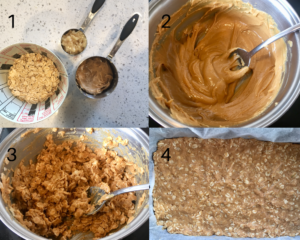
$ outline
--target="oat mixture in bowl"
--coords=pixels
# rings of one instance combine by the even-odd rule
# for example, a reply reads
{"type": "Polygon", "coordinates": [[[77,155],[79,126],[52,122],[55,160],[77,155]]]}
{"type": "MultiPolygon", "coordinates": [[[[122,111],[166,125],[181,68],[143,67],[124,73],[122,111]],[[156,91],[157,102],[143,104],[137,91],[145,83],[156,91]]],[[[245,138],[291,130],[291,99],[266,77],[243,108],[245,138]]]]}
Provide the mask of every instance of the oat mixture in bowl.
{"type": "Polygon", "coordinates": [[[59,78],[59,74],[58,70],[51,59],[38,53],[29,53],[23,55],[18,59],[15,60],[13,66],[10,68],[7,83],[13,95],[17,97],[19,100],[24,101],[31,104],[35,104],[39,103],[44,102],[56,92],[60,81],[59,78]]]}
{"type": "Polygon", "coordinates": [[[2,111],[0,111],[1,117],[13,122],[23,124],[33,124],[45,120],[54,114],[62,105],[68,94],[69,84],[68,74],[63,63],[55,53],[45,47],[30,43],[18,43],[6,47],[0,50],[0,62],[5,63],[6,68],[0,70],[0,81],[2,84],[0,88],[5,94],[2,99],[2,111]]]}
{"type": "MultiPolygon", "coordinates": [[[[126,139],[121,138],[125,136],[122,132],[114,133],[97,131],[91,135],[81,129],[64,131],[47,129],[43,129],[41,132],[31,133],[20,138],[20,143],[28,138],[35,138],[34,143],[26,145],[28,150],[38,145],[37,162],[31,162],[27,156],[24,159],[25,164],[20,159],[13,173],[8,172],[2,173],[2,199],[7,205],[11,213],[20,224],[38,235],[58,239],[70,239],[78,233],[85,234],[92,232],[94,238],[102,238],[116,231],[115,235],[127,229],[122,228],[125,224],[130,230],[130,225],[136,223],[143,213],[148,193],[131,193],[118,196],[109,201],[101,211],[92,216],[85,216],[92,208],[85,192],[89,186],[98,186],[104,189],[108,193],[121,188],[143,183],[147,180],[148,170],[144,164],[146,159],[142,159],[139,151],[126,139]],[[94,136],[102,132],[101,142],[94,136]],[[11,205],[8,195],[13,199],[11,205]],[[41,144],[37,142],[44,138],[41,144]],[[10,188],[9,183],[10,178],[12,179],[10,188]]],[[[90,132],[91,128],[86,130],[90,132]]]]}
{"type": "Polygon", "coordinates": [[[155,183],[153,191],[153,207],[157,223],[165,228],[170,233],[184,234],[190,236],[216,236],[263,238],[287,236],[298,236],[300,232],[299,208],[300,204],[299,194],[300,184],[299,180],[300,162],[299,156],[300,144],[266,142],[253,139],[243,139],[239,138],[226,140],[218,139],[182,138],[173,139],[165,139],[158,142],[157,149],[153,156],[155,176],[155,183]],[[170,160],[161,156],[167,156],[165,149],[169,149],[170,160]]]}

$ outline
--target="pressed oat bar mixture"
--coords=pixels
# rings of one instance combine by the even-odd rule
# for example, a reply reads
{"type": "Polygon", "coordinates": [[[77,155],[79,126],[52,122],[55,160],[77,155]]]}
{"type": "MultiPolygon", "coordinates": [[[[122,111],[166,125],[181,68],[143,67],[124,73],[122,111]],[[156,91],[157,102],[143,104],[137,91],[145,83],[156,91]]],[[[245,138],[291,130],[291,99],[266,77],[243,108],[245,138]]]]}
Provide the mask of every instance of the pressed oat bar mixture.
{"type": "Polygon", "coordinates": [[[155,186],[153,191],[154,207],[157,224],[167,228],[169,233],[178,233],[198,236],[223,235],[231,237],[252,237],[260,238],[264,237],[295,236],[300,234],[300,202],[299,198],[300,190],[299,176],[300,172],[300,159],[299,152],[300,148],[299,144],[265,142],[256,140],[236,139],[227,140],[215,139],[206,140],[194,138],[178,138],[176,139],[166,139],[159,141],[157,150],[154,154],[155,174],[155,186]],[[170,159],[162,158],[163,153],[169,148],[170,159]]]}
{"type": "Polygon", "coordinates": [[[43,149],[37,158],[37,163],[26,166],[21,162],[19,166],[15,171],[11,187],[9,183],[10,179],[3,174],[1,177],[0,187],[4,201],[9,204],[10,210],[18,221],[30,230],[39,235],[46,237],[58,237],[58,239],[69,239],[78,232],[93,232],[96,239],[104,237],[113,230],[129,222],[134,218],[136,197],[135,193],[128,193],[117,196],[107,202],[103,208],[97,213],[91,216],[85,216],[85,214],[90,212],[93,208],[89,203],[90,199],[87,196],[86,190],[91,186],[99,186],[107,193],[123,188],[136,185],[135,175],[137,170],[137,166],[125,158],[118,156],[116,152],[110,149],[119,145],[110,138],[103,142],[105,148],[92,150],[84,143],[80,141],[76,141],[76,146],[73,145],[74,141],[64,141],[61,145],[56,145],[52,139],[52,135],[48,135],[43,149]],[[14,200],[12,206],[10,203],[10,194],[14,200]]]}

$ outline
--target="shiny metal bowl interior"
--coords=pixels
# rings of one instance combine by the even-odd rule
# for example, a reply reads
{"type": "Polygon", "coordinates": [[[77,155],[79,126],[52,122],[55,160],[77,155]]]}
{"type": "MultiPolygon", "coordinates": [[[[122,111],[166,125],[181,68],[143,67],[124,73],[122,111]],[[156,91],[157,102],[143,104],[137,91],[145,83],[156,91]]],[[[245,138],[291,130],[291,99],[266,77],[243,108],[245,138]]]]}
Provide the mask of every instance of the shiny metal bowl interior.
{"type": "MultiPolygon", "coordinates": [[[[284,38],[285,42],[291,41],[293,42],[293,46],[288,48],[286,71],[282,81],[282,86],[277,96],[271,105],[260,115],[246,122],[233,126],[236,127],[265,127],[270,125],[280,118],[292,105],[299,95],[300,89],[299,73],[300,69],[299,62],[300,64],[300,41],[299,32],[291,34],[284,38]]],[[[253,0],[244,0],[242,1],[251,3],[254,7],[271,15],[277,24],[280,31],[285,29],[300,22],[299,16],[297,14],[291,6],[286,0],[265,0],[261,1],[253,0]]],[[[187,2],[187,0],[172,0],[168,1],[162,0],[153,0],[150,2],[149,15],[149,42],[150,50],[154,40],[157,26],[161,21],[163,15],[167,14],[171,15],[187,2]]],[[[150,92],[149,95],[149,115],[160,124],[165,127],[191,127],[173,119],[170,115],[170,111],[162,108],[157,102],[150,92]]]]}
{"type": "MultiPolygon", "coordinates": [[[[136,162],[137,165],[144,168],[144,173],[137,176],[137,184],[144,184],[149,183],[149,173],[148,169],[149,157],[149,138],[141,129],[121,129],[95,129],[94,133],[90,135],[85,133],[85,129],[62,129],[66,132],[65,137],[59,137],[56,132],[53,135],[53,139],[55,143],[60,143],[64,140],[72,138],[71,140],[78,139],[84,132],[91,141],[87,141],[87,144],[90,144],[91,148],[96,147],[102,147],[101,142],[110,135],[114,138],[120,136],[124,139],[128,139],[130,148],[121,145],[115,149],[120,156],[132,156],[136,162]]],[[[37,155],[42,149],[47,135],[53,131],[50,129],[42,129],[39,133],[35,134],[31,133],[22,138],[20,135],[28,130],[23,128],[21,129],[16,129],[4,139],[0,146],[0,175],[5,172],[4,167],[8,169],[15,169],[23,158],[26,166],[31,158],[35,162],[37,155]],[[7,165],[4,163],[4,159],[9,155],[7,152],[10,147],[15,147],[17,159],[7,165]]],[[[118,229],[109,235],[100,240],[112,240],[121,239],[133,232],[143,224],[149,217],[148,200],[149,198],[148,191],[146,191],[146,197],[141,208],[137,209],[134,220],[124,227],[118,229]]],[[[33,240],[45,240],[46,238],[37,235],[28,230],[18,223],[7,209],[7,205],[3,201],[1,193],[0,195],[0,220],[12,231],[24,239],[33,240]]],[[[71,238],[71,240],[76,240],[83,239],[87,240],[93,238],[93,234],[84,234],[80,233],[71,238]]],[[[137,203],[142,196],[143,191],[137,193],[137,203]]],[[[8,174],[11,178],[12,173],[8,174]]]]}

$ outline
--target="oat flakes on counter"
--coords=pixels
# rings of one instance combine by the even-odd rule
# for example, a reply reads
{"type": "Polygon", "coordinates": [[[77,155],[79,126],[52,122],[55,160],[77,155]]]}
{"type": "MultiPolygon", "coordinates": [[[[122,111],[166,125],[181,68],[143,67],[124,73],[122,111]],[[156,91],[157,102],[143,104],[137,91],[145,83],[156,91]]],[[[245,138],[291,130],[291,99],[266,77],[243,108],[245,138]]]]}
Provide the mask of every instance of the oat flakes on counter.
{"type": "Polygon", "coordinates": [[[236,139],[225,140],[219,139],[177,138],[175,139],[165,139],[158,142],[158,148],[154,155],[155,184],[153,192],[154,208],[157,224],[166,228],[168,232],[173,234],[178,233],[193,236],[209,236],[214,235],[234,237],[248,237],[255,238],[289,236],[297,236],[300,232],[300,202],[299,198],[300,190],[299,175],[300,171],[299,144],[265,142],[256,140],[236,139]],[[160,158],[169,147],[170,159],[160,158]]]}

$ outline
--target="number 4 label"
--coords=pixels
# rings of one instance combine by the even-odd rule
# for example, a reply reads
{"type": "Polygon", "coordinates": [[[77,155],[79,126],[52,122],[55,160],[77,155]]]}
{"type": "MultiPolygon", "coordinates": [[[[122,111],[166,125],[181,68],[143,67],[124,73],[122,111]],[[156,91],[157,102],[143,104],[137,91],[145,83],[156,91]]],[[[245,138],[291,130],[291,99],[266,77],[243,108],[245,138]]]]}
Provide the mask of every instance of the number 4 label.
{"type": "Polygon", "coordinates": [[[167,160],[168,162],[170,158],[171,158],[169,154],[169,147],[163,154],[161,157],[162,158],[166,158],[167,160]]]}

